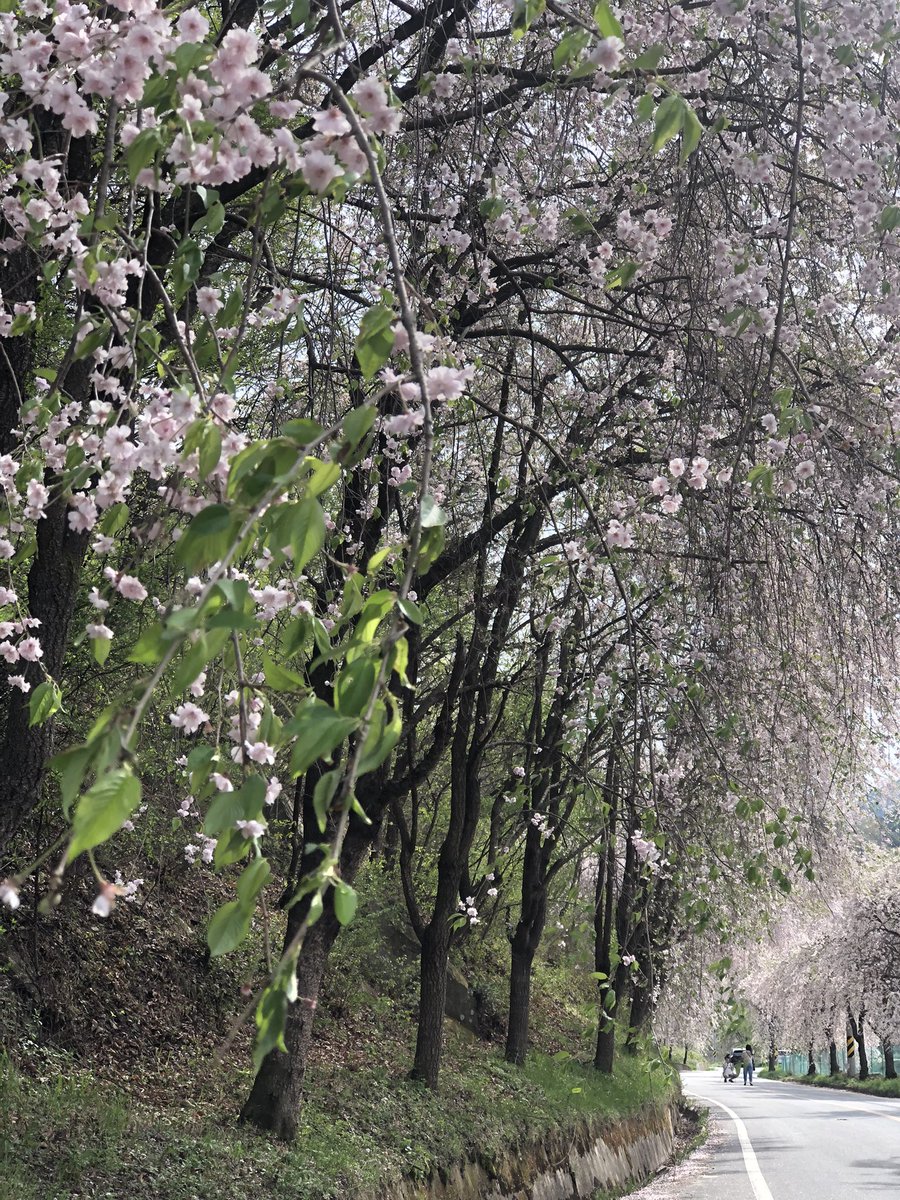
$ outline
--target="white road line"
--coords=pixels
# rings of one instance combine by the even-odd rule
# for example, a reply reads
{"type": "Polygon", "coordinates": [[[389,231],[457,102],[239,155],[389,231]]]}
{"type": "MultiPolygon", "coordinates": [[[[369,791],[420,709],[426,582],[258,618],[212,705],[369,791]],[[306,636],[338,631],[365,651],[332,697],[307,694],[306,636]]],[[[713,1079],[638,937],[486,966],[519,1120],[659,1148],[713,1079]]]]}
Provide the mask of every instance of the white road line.
{"type": "Polygon", "coordinates": [[[687,1092],[704,1102],[716,1105],[725,1111],[735,1124],[742,1152],[744,1163],[753,1193],[756,1200],[774,1200],[771,1192],[762,1175],[752,1143],[745,1125],[737,1113],[720,1101],[714,1100],[709,1097],[687,1092]]]}

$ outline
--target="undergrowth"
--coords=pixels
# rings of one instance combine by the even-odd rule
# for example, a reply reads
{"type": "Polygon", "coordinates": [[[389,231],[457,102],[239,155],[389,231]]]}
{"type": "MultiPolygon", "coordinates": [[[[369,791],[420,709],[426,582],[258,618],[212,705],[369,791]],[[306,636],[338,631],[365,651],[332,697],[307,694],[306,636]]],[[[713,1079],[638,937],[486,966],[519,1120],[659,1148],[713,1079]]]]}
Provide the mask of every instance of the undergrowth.
{"type": "Polygon", "coordinates": [[[212,1107],[161,1106],[133,1101],[116,1088],[101,1088],[84,1072],[50,1082],[22,1074],[7,1060],[0,1066],[0,1108],[7,1116],[0,1133],[0,1195],[5,1200],[65,1200],[73,1197],[187,1200],[240,1200],[265,1194],[271,1200],[340,1200],[357,1191],[391,1184],[406,1176],[421,1177],[474,1151],[487,1159],[556,1128],[570,1128],[580,1116],[617,1118],[669,1100],[674,1086],[669,1072],[649,1070],[646,1061],[623,1055],[611,1079],[573,1061],[561,1062],[536,1053],[522,1070],[507,1065],[497,1053],[450,1030],[441,1092],[436,1095],[405,1077],[404,1062],[393,1061],[392,1047],[382,1046],[389,1061],[353,1071],[318,1071],[309,1091],[298,1141],[289,1148],[235,1123],[235,1112],[212,1107]]]}
{"type": "Polygon", "coordinates": [[[819,1075],[814,1076],[785,1074],[778,1070],[773,1071],[763,1070],[760,1074],[764,1077],[816,1087],[842,1090],[887,1097],[900,1097],[900,1079],[888,1079],[881,1076],[871,1076],[865,1081],[849,1078],[845,1076],[819,1075]]]}
{"type": "Polygon", "coordinates": [[[164,934],[153,901],[141,913],[124,913],[97,927],[59,926],[42,945],[46,996],[52,998],[55,1037],[21,1010],[6,1006],[9,1057],[0,1060],[0,1200],[302,1200],[343,1200],[369,1189],[387,1189],[404,1177],[422,1178],[473,1153],[484,1161],[586,1118],[618,1118],[670,1100],[678,1089],[677,1072],[662,1062],[620,1052],[611,1078],[589,1068],[596,1015],[595,989],[589,972],[572,964],[536,964],[532,1010],[534,1049],[522,1070],[504,1062],[501,1051],[506,1000],[504,947],[464,946],[454,970],[480,998],[482,1038],[448,1020],[440,1091],[435,1094],[407,1077],[414,1049],[417,963],[409,933],[393,928],[378,876],[372,873],[356,920],[338,939],[319,1006],[300,1134],[291,1148],[238,1123],[240,1105],[250,1089],[249,1032],[243,1030],[220,1061],[224,1036],[240,1003],[240,982],[253,972],[249,961],[233,972],[203,960],[199,901],[185,895],[183,927],[170,924],[164,934]],[[67,954],[67,991],[54,990],[56,947],[67,954]],[[138,956],[144,988],[134,988],[131,964],[138,956]]]}

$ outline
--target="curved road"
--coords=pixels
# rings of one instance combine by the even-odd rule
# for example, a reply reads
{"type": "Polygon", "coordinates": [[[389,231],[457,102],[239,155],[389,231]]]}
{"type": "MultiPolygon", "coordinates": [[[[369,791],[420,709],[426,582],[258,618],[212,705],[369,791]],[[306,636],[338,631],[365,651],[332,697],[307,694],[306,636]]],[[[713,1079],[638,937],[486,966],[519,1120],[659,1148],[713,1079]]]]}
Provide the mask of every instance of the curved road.
{"type": "Polygon", "coordinates": [[[720,1072],[689,1072],[682,1075],[684,1092],[710,1106],[710,1140],[707,1147],[669,1175],[637,1194],[644,1200],[777,1200],[885,1200],[900,1198],[900,1101],[759,1079],[751,1089],[738,1080],[725,1085],[720,1072]]]}

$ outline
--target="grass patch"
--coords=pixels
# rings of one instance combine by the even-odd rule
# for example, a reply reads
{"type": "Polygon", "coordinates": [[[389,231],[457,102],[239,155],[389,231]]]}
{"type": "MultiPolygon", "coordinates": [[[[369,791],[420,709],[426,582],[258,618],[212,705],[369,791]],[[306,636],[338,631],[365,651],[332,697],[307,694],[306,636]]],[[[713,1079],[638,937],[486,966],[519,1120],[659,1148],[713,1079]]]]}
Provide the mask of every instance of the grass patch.
{"type": "Polygon", "coordinates": [[[67,1200],[73,1193],[81,1197],[129,1196],[136,1200],[159,1196],[158,1181],[164,1178],[166,1200],[237,1200],[265,1195],[272,1200],[336,1200],[367,1188],[386,1187],[409,1175],[418,1179],[475,1151],[484,1159],[589,1116],[616,1118],[671,1099],[677,1086],[670,1073],[623,1054],[611,1079],[577,1063],[535,1054],[521,1071],[505,1063],[497,1053],[451,1029],[441,1093],[433,1094],[398,1071],[395,1064],[374,1062],[351,1073],[336,1065],[333,1074],[320,1068],[312,1082],[297,1143],[290,1149],[235,1123],[236,1112],[206,1107],[165,1107],[136,1101],[113,1089],[99,1087],[84,1073],[51,1082],[19,1073],[7,1060],[0,1071],[0,1109],[6,1116],[0,1135],[0,1196],[28,1200],[67,1200]]]}
{"type": "Polygon", "coordinates": [[[362,881],[360,912],[335,945],[319,1006],[299,1137],[291,1148],[238,1123],[239,1108],[250,1089],[248,1029],[241,1030],[224,1063],[216,1057],[262,944],[240,961],[207,963],[199,931],[205,926],[209,896],[186,892],[177,905],[152,898],[146,909],[113,918],[98,930],[77,924],[48,926],[41,951],[48,991],[45,1007],[59,1017],[49,1035],[33,1013],[17,1005],[0,969],[0,1041],[11,1048],[9,1060],[0,1059],[0,1200],[259,1200],[342,1200],[376,1188],[389,1195],[401,1178],[421,1179],[475,1153],[483,1162],[589,1119],[614,1119],[669,1102],[680,1091],[675,1067],[619,1052],[614,1077],[601,1076],[590,1067],[596,1034],[597,996],[588,958],[535,963],[532,1015],[533,1052],[522,1070],[504,1063],[502,1051],[508,985],[506,940],[467,943],[453,967],[478,999],[481,1039],[448,1020],[439,1094],[407,1078],[413,1057],[418,986],[418,955],[410,931],[392,926],[391,881],[373,867],[362,881]],[[140,988],[131,987],[136,946],[140,946],[140,988]],[[190,916],[173,925],[170,910],[190,916]]]}
{"type": "Polygon", "coordinates": [[[870,1076],[865,1082],[843,1076],[819,1075],[811,1076],[786,1074],[777,1069],[773,1072],[763,1068],[759,1073],[762,1077],[803,1084],[814,1087],[835,1089],[879,1096],[900,1098],[900,1079],[887,1079],[881,1076],[870,1076]]]}

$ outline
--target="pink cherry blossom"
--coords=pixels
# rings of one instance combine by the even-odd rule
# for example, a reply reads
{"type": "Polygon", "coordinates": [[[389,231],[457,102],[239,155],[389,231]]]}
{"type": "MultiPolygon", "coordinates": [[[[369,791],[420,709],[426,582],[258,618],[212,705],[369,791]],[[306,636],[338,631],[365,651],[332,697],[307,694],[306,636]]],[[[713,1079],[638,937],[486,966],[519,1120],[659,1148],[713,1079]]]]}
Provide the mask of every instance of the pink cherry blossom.
{"type": "Polygon", "coordinates": [[[34,637],[28,637],[19,642],[18,647],[18,651],[21,658],[26,661],[35,662],[43,657],[43,650],[38,639],[34,637]]]}
{"type": "Polygon", "coordinates": [[[242,836],[248,840],[257,838],[265,834],[267,827],[265,823],[255,820],[241,820],[236,820],[235,825],[240,831],[242,836]]]}
{"type": "Polygon", "coordinates": [[[222,292],[217,288],[208,286],[199,289],[197,293],[197,306],[199,311],[205,316],[211,318],[216,316],[223,306],[220,298],[222,292]]]}
{"type": "Polygon", "coordinates": [[[141,582],[136,577],[125,574],[121,574],[116,581],[116,589],[124,598],[140,602],[146,599],[148,594],[147,590],[141,582]]]}
{"type": "Polygon", "coordinates": [[[332,155],[319,150],[311,150],[301,159],[301,172],[306,183],[317,193],[324,193],[335,179],[341,176],[343,172],[335,159],[332,155]]]}
{"type": "Polygon", "coordinates": [[[187,702],[178,706],[169,717],[170,723],[176,728],[182,729],[187,735],[195,733],[210,720],[208,714],[191,702],[187,702]]]}
{"type": "Polygon", "coordinates": [[[313,120],[313,128],[319,133],[329,137],[339,137],[351,133],[351,127],[347,119],[337,106],[333,106],[316,114],[313,120]]]}

